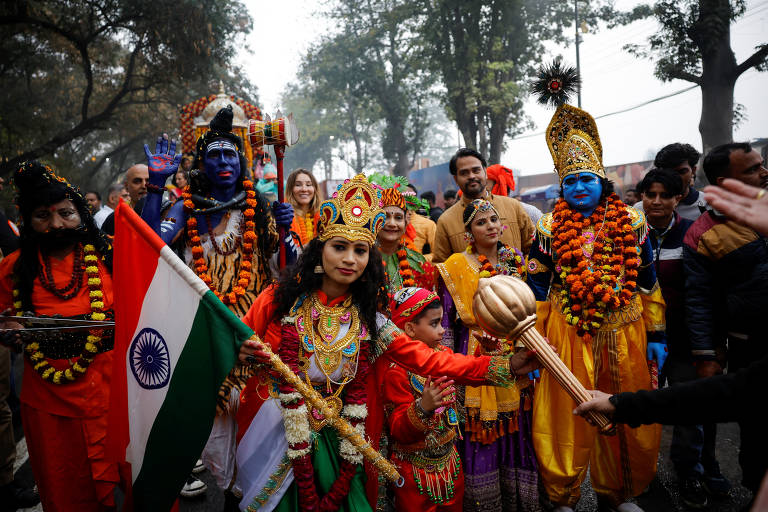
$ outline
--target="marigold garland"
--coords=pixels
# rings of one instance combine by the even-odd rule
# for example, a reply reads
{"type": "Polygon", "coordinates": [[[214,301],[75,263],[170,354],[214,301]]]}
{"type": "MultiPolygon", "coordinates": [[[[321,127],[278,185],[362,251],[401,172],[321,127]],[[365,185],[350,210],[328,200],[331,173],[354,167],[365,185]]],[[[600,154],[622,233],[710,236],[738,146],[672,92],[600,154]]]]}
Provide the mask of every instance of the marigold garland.
{"type": "Polygon", "coordinates": [[[522,278],[525,274],[526,270],[525,257],[518,249],[512,248],[506,244],[501,244],[498,250],[497,255],[498,263],[494,266],[484,254],[479,254],[474,242],[467,246],[466,252],[469,254],[475,253],[480,264],[479,278],[482,278],[495,276],[500,273],[509,274],[506,268],[513,269],[516,274],[522,278]]]}
{"type": "Polygon", "coordinates": [[[630,216],[623,203],[616,194],[612,194],[587,218],[575,211],[562,199],[558,200],[553,212],[553,255],[556,255],[563,287],[561,294],[564,304],[563,312],[567,322],[576,327],[578,335],[589,342],[602,325],[607,314],[627,306],[635,290],[640,262],[638,257],[636,236],[633,230],[630,216]],[[591,241],[594,247],[591,255],[587,255],[586,248],[591,241]],[[584,233],[592,233],[588,238],[584,233]]]}
{"type": "MultiPolygon", "coordinates": [[[[254,219],[255,215],[255,208],[258,206],[252,180],[243,180],[243,187],[246,192],[246,204],[247,208],[243,211],[244,219],[241,225],[242,235],[240,243],[241,256],[237,282],[230,292],[223,294],[215,289],[213,282],[208,273],[209,269],[205,258],[199,233],[197,220],[194,216],[195,206],[191,196],[190,185],[186,186],[181,195],[187,216],[186,229],[191,248],[194,267],[196,273],[225,305],[235,304],[245,295],[252,278],[252,264],[254,248],[257,238],[254,219]]],[[[213,236],[211,226],[209,226],[210,236],[213,241],[213,236]]]]}
{"type": "MultiPolygon", "coordinates": [[[[102,329],[91,329],[87,337],[81,353],[74,362],[70,361],[69,366],[63,370],[58,370],[49,363],[37,342],[26,344],[25,351],[30,362],[43,379],[58,385],[74,381],[78,378],[83,376],[99,351],[101,345],[102,329]]],[[[83,250],[84,254],[83,263],[87,277],[91,311],[90,320],[104,321],[106,317],[104,310],[104,298],[99,270],[97,263],[99,258],[93,245],[89,244],[83,247],[78,246],[77,251],[83,250]]],[[[18,289],[13,290],[15,314],[18,316],[22,314],[22,304],[19,299],[20,293],[18,289]]],[[[82,276],[82,268],[77,268],[73,267],[73,274],[82,276]]],[[[50,283],[55,286],[51,275],[50,283]]],[[[76,257],[75,264],[79,261],[76,257]]]]}
{"type": "Polygon", "coordinates": [[[397,253],[398,259],[398,270],[402,280],[403,287],[411,287],[415,286],[414,274],[407,259],[407,252],[405,248],[401,248],[397,253]]]}
{"type": "MultiPolygon", "coordinates": [[[[290,386],[283,382],[278,385],[289,447],[288,455],[291,460],[298,491],[301,510],[328,512],[339,510],[350,489],[352,480],[357,470],[357,465],[362,463],[362,458],[346,439],[340,441],[339,451],[342,458],[339,477],[335,480],[327,494],[320,498],[316,488],[310,450],[311,440],[311,433],[306,417],[307,407],[303,398],[290,386]]],[[[360,339],[361,347],[355,376],[346,387],[342,414],[357,431],[364,429],[364,420],[367,414],[365,380],[369,370],[369,342],[360,339]]],[[[284,323],[282,331],[282,340],[279,351],[280,358],[296,373],[300,373],[299,362],[300,341],[295,326],[284,323]]]]}

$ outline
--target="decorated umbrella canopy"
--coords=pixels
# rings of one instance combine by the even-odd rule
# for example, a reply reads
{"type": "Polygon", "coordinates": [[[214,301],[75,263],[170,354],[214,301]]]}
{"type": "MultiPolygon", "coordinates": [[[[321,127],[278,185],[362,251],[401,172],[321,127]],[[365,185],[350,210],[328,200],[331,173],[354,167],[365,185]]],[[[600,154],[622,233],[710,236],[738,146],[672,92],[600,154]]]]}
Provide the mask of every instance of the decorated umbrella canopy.
{"type": "MultiPolygon", "coordinates": [[[[197,139],[207,130],[210,122],[218,111],[228,105],[232,105],[234,117],[232,131],[244,141],[248,140],[248,128],[249,120],[262,120],[260,108],[242,99],[225,93],[223,83],[219,82],[219,94],[200,98],[184,106],[181,110],[181,120],[180,135],[184,153],[193,153],[197,139]]],[[[254,158],[262,153],[262,147],[254,147],[250,144],[244,144],[245,157],[248,164],[248,169],[252,169],[254,158]]]]}

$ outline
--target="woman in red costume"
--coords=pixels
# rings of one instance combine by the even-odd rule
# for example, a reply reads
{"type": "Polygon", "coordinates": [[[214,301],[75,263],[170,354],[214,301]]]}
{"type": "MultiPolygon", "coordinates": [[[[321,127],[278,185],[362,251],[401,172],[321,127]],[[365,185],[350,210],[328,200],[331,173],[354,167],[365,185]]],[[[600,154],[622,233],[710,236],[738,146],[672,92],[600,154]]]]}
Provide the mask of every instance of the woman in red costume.
{"type": "MultiPolygon", "coordinates": [[[[0,324],[0,328],[18,330],[2,338],[18,349],[22,343],[25,359],[21,398],[21,412],[31,465],[38,485],[43,508],[47,511],[101,511],[115,508],[113,489],[119,481],[117,464],[107,462],[104,455],[113,343],[112,331],[94,330],[82,332],[39,334],[25,333],[20,323],[5,320],[0,324]]],[[[33,162],[24,164],[14,175],[14,183],[18,191],[17,203],[22,219],[20,249],[0,261],[0,311],[11,311],[16,315],[57,316],[83,320],[104,320],[112,316],[111,247],[105,237],[96,227],[80,192],[46,166],[33,162]]]]}
{"type": "MultiPolygon", "coordinates": [[[[470,357],[434,351],[424,344],[410,339],[381,313],[389,308],[381,257],[374,247],[376,236],[384,221],[380,191],[373,188],[361,174],[345,182],[321,208],[319,235],[306,248],[296,266],[259,297],[243,320],[303,379],[308,381],[377,449],[384,417],[378,382],[391,361],[421,376],[447,377],[466,384],[510,385],[514,374],[525,374],[533,368],[532,353],[522,353],[514,357],[470,357]]],[[[340,440],[317,411],[309,411],[300,394],[267,371],[260,371],[251,379],[242,395],[238,418],[240,440],[237,453],[238,483],[244,496],[240,507],[251,510],[322,510],[369,511],[376,506],[378,476],[367,463],[363,472],[363,458],[347,440],[340,440]]],[[[260,342],[247,341],[241,350],[241,359],[258,363],[267,361],[260,342]]]]}

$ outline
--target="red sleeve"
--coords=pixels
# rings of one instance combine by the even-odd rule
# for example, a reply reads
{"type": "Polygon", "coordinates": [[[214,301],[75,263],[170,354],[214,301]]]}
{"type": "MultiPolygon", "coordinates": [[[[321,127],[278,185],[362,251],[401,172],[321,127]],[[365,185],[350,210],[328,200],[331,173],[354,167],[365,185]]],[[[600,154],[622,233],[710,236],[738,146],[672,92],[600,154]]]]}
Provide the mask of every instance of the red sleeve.
{"type": "Polygon", "coordinates": [[[410,339],[407,335],[401,334],[390,343],[383,355],[393,362],[418,375],[436,377],[447,376],[458,384],[475,386],[484,385],[504,385],[510,383],[509,362],[507,358],[495,356],[466,356],[448,351],[436,352],[423,343],[410,339]]]}
{"type": "Polygon", "coordinates": [[[383,393],[385,402],[391,411],[387,417],[388,425],[393,439],[403,444],[411,444],[424,440],[426,430],[430,427],[415,414],[415,401],[406,370],[393,364],[388,370],[384,380],[383,393]]]}
{"type": "Polygon", "coordinates": [[[253,330],[262,339],[266,336],[267,329],[272,320],[276,309],[276,305],[274,301],[274,295],[277,285],[273,284],[264,289],[255,300],[246,314],[241,320],[253,330]]]}
{"type": "Polygon", "coordinates": [[[6,256],[0,262],[0,313],[13,306],[13,267],[19,256],[20,252],[18,250],[6,256]]]}

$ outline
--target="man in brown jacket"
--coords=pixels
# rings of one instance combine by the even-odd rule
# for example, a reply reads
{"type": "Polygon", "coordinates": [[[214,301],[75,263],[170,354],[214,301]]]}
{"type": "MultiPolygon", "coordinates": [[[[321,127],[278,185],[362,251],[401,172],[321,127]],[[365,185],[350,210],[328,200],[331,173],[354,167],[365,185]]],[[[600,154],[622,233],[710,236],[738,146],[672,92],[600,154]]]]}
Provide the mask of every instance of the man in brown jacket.
{"type": "Polygon", "coordinates": [[[486,191],[486,161],[479,152],[468,148],[460,148],[452,158],[449,164],[450,171],[456,183],[462,192],[461,199],[444,212],[438,220],[434,245],[432,249],[434,263],[444,262],[451,254],[464,251],[467,245],[464,235],[463,212],[467,205],[474,199],[485,198],[491,202],[500,214],[502,223],[506,227],[501,236],[501,241],[527,254],[532,242],[535,227],[520,203],[516,199],[492,194],[486,191]]]}

